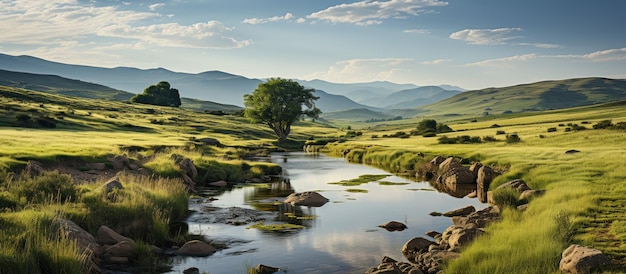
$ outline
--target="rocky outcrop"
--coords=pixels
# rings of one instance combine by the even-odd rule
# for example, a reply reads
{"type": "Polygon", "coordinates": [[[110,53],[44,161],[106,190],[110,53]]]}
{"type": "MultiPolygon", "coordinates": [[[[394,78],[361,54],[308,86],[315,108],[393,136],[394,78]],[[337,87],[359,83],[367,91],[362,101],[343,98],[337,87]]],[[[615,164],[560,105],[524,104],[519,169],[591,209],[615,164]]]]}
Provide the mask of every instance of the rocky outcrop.
{"type": "Polygon", "coordinates": [[[192,178],[196,178],[198,176],[198,172],[196,167],[192,160],[188,158],[183,158],[178,161],[176,161],[177,164],[184,173],[188,176],[192,178]]]}
{"type": "Polygon", "coordinates": [[[475,184],[475,179],[471,171],[467,168],[461,166],[454,168],[448,169],[440,175],[437,181],[440,184],[450,185],[465,184],[475,184]]]}
{"type": "Polygon", "coordinates": [[[511,181],[510,181],[503,184],[497,187],[499,188],[496,189],[503,188],[511,188],[516,190],[521,193],[522,193],[527,190],[528,190],[532,189],[527,185],[525,181],[521,179],[516,179],[511,181]]]}
{"type": "Polygon", "coordinates": [[[438,166],[446,160],[447,159],[441,156],[437,156],[433,158],[430,162],[430,164],[437,166],[438,166]]]}
{"type": "Polygon", "coordinates": [[[428,251],[430,246],[436,244],[436,243],[422,237],[416,237],[406,242],[402,248],[401,252],[409,261],[414,262],[416,255],[428,251]]]}
{"type": "Polygon", "coordinates": [[[560,270],[564,273],[570,273],[574,274],[579,273],[590,273],[601,272],[604,267],[610,263],[608,257],[598,250],[583,246],[577,245],[570,245],[562,254],[562,258],[560,262],[560,270]]]}
{"type": "Polygon", "coordinates": [[[255,267],[255,273],[260,274],[271,274],[279,271],[281,269],[279,268],[260,264],[255,267]]]}
{"type": "Polygon", "coordinates": [[[41,163],[37,162],[38,161],[29,160],[27,163],[25,170],[26,173],[32,177],[35,177],[40,175],[44,173],[45,171],[41,163]]]}
{"type": "Polygon", "coordinates": [[[65,219],[56,219],[54,223],[70,240],[75,241],[78,247],[80,252],[85,255],[88,259],[88,269],[90,273],[101,273],[102,271],[98,265],[98,261],[102,254],[103,253],[101,245],[97,243],[96,239],[89,233],[75,223],[69,220],[65,219]]]}
{"type": "Polygon", "coordinates": [[[300,205],[303,206],[316,207],[320,207],[327,203],[329,200],[317,192],[309,191],[310,192],[294,193],[290,194],[284,201],[284,203],[289,203],[292,205],[296,206],[300,205]]]}
{"type": "Polygon", "coordinates": [[[185,243],[181,248],[176,251],[176,254],[180,255],[189,256],[196,256],[203,257],[211,255],[216,252],[217,249],[205,242],[197,240],[193,240],[185,243]]]}
{"type": "Polygon", "coordinates": [[[381,264],[375,267],[370,268],[365,274],[401,274],[405,273],[416,274],[425,274],[417,268],[417,266],[404,262],[399,262],[389,257],[384,257],[381,264]]]}
{"type": "Polygon", "coordinates": [[[378,226],[385,229],[388,231],[402,231],[406,229],[408,227],[403,223],[402,223],[395,221],[391,221],[384,224],[378,226]]]}
{"type": "Polygon", "coordinates": [[[453,210],[443,213],[443,216],[449,217],[466,216],[476,211],[475,207],[473,206],[469,206],[462,208],[454,210],[453,210]]]}
{"type": "Polygon", "coordinates": [[[98,230],[96,239],[99,244],[104,245],[114,245],[120,242],[121,242],[125,241],[134,243],[134,240],[131,239],[121,235],[112,229],[108,227],[103,225],[98,230]]]}
{"type": "Polygon", "coordinates": [[[107,195],[112,192],[116,190],[119,190],[124,189],[124,188],[118,177],[115,177],[105,183],[102,187],[103,189],[104,195],[107,195]]]}
{"type": "Polygon", "coordinates": [[[205,138],[197,139],[197,141],[205,145],[212,146],[219,146],[223,145],[218,140],[214,138],[207,137],[205,138]]]}
{"type": "Polygon", "coordinates": [[[117,155],[119,156],[116,156],[111,160],[113,168],[117,170],[120,170],[126,167],[129,167],[130,165],[130,161],[127,156],[121,155],[117,155]]]}
{"type": "Polygon", "coordinates": [[[477,172],[477,176],[476,180],[477,184],[477,197],[481,203],[488,203],[488,197],[487,193],[489,190],[490,185],[493,180],[498,174],[491,168],[487,166],[481,166],[477,172]]]}
{"type": "Polygon", "coordinates": [[[461,163],[456,160],[452,157],[449,157],[439,164],[438,168],[440,173],[444,173],[450,170],[460,168],[462,167],[461,163]]]}

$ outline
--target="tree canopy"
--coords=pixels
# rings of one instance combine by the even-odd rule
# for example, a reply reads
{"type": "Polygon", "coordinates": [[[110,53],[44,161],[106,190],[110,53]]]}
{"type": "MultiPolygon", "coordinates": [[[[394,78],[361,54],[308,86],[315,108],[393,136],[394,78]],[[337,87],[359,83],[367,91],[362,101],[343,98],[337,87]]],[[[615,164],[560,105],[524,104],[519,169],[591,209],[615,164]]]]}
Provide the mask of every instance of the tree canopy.
{"type": "Polygon", "coordinates": [[[132,97],[131,102],[146,104],[165,106],[179,107],[181,103],[179,92],[177,89],[171,88],[170,84],[166,81],[162,81],[155,85],[150,85],[149,87],[145,88],[142,94],[138,94],[132,97]]]}
{"type": "Polygon", "coordinates": [[[286,140],[290,132],[292,124],[297,121],[303,116],[317,118],[321,112],[314,104],[319,97],[316,97],[312,94],[316,91],[312,89],[307,89],[293,80],[277,78],[272,78],[258,85],[252,94],[244,94],[245,116],[256,122],[261,122],[269,126],[275,133],[280,141],[286,140]]]}

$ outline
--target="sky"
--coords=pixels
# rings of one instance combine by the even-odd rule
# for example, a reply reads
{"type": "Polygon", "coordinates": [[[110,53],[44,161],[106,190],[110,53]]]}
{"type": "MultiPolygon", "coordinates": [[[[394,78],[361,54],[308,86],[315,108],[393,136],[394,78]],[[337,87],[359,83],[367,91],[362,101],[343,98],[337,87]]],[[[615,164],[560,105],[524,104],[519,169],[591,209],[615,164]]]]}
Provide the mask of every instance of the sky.
{"type": "Polygon", "coordinates": [[[162,67],[173,71],[195,73],[217,70],[251,78],[276,77],[307,80],[318,79],[339,83],[387,81],[403,84],[412,83],[420,86],[447,84],[469,89],[508,86],[539,81],[584,77],[626,78],[626,0],[370,0],[362,1],[308,0],[196,0],[151,1],[83,0],[0,0],[0,53],[15,55],[28,55],[57,62],[104,67],[135,67],[143,69],[162,67]]]}

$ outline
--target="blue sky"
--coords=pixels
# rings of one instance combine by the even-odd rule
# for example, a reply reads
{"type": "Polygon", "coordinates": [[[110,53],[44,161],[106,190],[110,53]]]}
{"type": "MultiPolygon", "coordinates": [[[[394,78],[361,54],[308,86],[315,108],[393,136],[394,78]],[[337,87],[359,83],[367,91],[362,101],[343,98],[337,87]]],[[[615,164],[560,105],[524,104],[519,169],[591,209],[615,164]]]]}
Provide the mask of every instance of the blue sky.
{"type": "Polygon", "coordinates": [[[213,70],[219,70],[251,78],[283,77],[308,80],[319,79],[341,83],[384,81],[421,85],[450,84],[469,89],[512,85],[543,80],[596,76],[626,79],[626,0],[447,0],[389,0],[367,1],[281,0],[176,0],[172,1],[58,0],[0,0],[0,52],[13,55],[30,55],[58,62],[108,67],[126,66],[146,69],[160,67],[176,71],[196,73],[213,70]]]}

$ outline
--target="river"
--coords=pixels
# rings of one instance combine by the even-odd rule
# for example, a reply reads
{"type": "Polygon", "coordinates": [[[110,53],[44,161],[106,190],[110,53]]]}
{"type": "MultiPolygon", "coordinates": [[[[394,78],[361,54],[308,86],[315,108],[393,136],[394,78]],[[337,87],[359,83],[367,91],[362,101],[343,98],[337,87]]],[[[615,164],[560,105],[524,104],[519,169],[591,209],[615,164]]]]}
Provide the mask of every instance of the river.
{"type": "Polygon", "coordinates": [[[212,240],[229,246],[208,257],[174,257],[172,273],[181,273],[189,267],[197,267],[200,271],[213,274],[228,273],[246,273],[246,268],[262,264],[280,268],[289,273],[363,273],[371,267],[379,264],[384,255],[402,261],[407,261],[400,252],[404,243],[415,237],[426,237],[425,232],[433,230],[441,232],[452,224],[450,218],[429,216],[431,212],[443,212],[471,205],[479,209],[487,207],[475,199],[454,197],[446,193],[437,191],[427,182],[418,182],[393,175],[383,170],[364,165],[348,163],[345,159],[328,157],[322,154],[288,153],[272,154],[271,161],[281,165],[289,184],[280,181],[267,185],[234,188],[219,194],[216,200],[191,206],[200,211],[189,218],[189,232],[205,235],[212,240]],[[238,225],[204,222],[201,208],[205,207],[261,209],[259,202],[280,200],[291,192],[317,191],[331,201],[321,207],[313,208],[266,204],[264,208],[272,220],[287,220],[289,215],[305,217],[291,220],[303,225],[304,229],[286,233],[262,231],[246,228],[250,225],[238,225]],[[390,175],[380,180],[391,184],[368,183],[357,186],[343,186],[329,183],[353,179],[365,174],[372,175],[390,175]],[[400,221],[408,226],[407,230],[390,232],[377,226],[389,221],[400,221]],[[362,192],[350,192],[346,189],[357,189],[362,192]]]}

